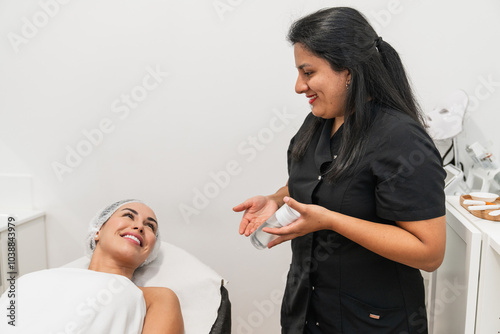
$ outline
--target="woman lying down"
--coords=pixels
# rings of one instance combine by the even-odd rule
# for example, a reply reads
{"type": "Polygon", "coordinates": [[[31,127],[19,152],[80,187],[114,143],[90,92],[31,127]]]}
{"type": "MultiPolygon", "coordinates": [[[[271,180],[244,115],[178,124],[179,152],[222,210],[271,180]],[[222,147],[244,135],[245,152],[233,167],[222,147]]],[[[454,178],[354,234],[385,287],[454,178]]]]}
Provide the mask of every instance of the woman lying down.
{"type": "MultiPolygon", "coordinates": [[[[39,271],[22,276],[17,282],[16,291],[16,316],[15,327],[8,324],[8,318],[1,316],[0,333],[10,333],[77,334],[90,333],[94,334],[183,333],[183,321],[178,298],[171,289],[160,287],[137,287],[131,280],[134,272],[138,267],[146,265],[156,257],[160,244],[156,216],[148,206],[138,200],[123,200],[115,203],[105,208],[92,220],[87,244],[91,259],[89,269],[59,268],[39,271]]],[[[10,303],[9,296],[5,292],[0,299],[0,309],[5,311],[10,303]]]]}

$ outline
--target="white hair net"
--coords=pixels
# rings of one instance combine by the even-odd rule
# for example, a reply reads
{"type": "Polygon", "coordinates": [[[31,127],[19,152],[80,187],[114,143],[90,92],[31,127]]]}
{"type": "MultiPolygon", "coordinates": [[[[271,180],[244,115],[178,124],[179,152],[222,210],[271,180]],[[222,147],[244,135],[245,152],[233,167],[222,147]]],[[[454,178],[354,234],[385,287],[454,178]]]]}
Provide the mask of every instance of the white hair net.
{"type": "MultiPolygon", "coordinates": [[[[85,247],[87,256],[91,258],[93,253],[96,246],[96,242],[95,237],[97,233],[105,222],[111,217],[116,210],[125,204],[130,203],[140,203],[145,204],[143,201],[134,199],[128,199],[119,201],[107,206],[103,209],[98,212],[95,217],[91,220],[86,240],[86,247],[85,247]]],[[[141,267],[150,263],[157,257],[161,242],[160,241],[159,227],[156,233],[156,240],[155,245],[153,249],[147,259],[139,266],[141,267]]]]}

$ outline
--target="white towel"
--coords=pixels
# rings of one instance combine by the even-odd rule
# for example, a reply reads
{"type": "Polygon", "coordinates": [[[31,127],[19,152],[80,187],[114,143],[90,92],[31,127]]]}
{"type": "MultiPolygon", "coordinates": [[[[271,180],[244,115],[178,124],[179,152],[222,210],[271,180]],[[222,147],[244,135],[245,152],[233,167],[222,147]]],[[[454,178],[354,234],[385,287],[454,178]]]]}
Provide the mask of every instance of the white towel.
{"type": "MultiPolygon", "coordinates": [[[[136,270],[132,281],[139,286],[149,287],[154,286],[171,288],[177,295],[180,302],[184,323],[185,334],[200,334],[209,333],[218,315],[218,309],[221,303],[221,282],[226,283],[219,274],[188,252],[172,244],[162,241],[158,256],[153,262],[136,270]]],[[[90,260],[86,257],[82,257],[65,265],[65,267],[80,268],[88,268],[90,260]]]]}
{"type": "MultiPolygon", "coordinates": [[[[45,334],[75,333],[110,334],[141,334],[146,308],[142,291],[131,281],[124,276],[74,268],[58,268],[34,272],[20,277],[17,281],[15,292],[16,296],[16,328],[7,324],[8,317],[2,316],[0,323],[0,333],[45,334]]],[[[11,300],[5,292],[0,299],[0,309],[5,311],[11,300]]]]}

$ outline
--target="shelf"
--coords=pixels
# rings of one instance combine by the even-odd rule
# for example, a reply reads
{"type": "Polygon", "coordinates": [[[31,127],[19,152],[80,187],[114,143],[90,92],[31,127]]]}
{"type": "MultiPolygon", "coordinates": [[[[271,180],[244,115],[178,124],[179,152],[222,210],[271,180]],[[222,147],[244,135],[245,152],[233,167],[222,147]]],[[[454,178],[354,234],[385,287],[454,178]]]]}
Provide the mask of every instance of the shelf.
{"type": "Polygon", "coordinates": [[[4,209],[0,208],[0,233],[6,230],[8,225],[8,218],[14,216],[16,219],[15,225],[18,226],[32,220],[36,219],[45,215],[45,211],[35,210],[20,209],[12,210],[4,209]]]}

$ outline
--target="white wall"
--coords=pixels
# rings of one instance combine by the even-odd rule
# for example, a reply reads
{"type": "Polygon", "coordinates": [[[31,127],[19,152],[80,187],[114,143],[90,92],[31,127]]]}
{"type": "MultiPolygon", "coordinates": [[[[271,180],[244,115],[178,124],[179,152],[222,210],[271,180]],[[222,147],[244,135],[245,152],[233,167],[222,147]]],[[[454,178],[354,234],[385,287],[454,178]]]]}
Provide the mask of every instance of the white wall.
{"type": "MultiPolygon", "coordinates": [[[[463,146],[477,140],[492,147],[495,155],[500,156],[499,125],[500,87],[500,49],[498,45],[500,26],[500,1],[480,0],[474,2],[366,0],[348,1],[245,1],[241,0],[199,1],[99,1],[27,0],[0,2],[0,159],[0,173],[29,174],[33,176],[34,202],[25,204],[47,212],[50,267],[59,266],[82,255],[82,242],[88,221],[98,209],[114,200],[131,197],[144,199],[156,210],[165,239],[191,252],[212,267],[228,280],[233,313],[233,333],[279,333],[279,304],[272,302],[282,291],[290,257],[289,244],[267,251],[257,251],[237,231],[241,215],[232,212],[232,207],[252,195],[271,193],[286,182],[286,151],[288,143],[309,110],[305,98],[294,93],[295,71],[292,48],[285,40],[287,29],[294,19],[324,6],[351,5],[364,12],[384,38],[401,53],[423,108],[429,110],[451,91],[461,88],[474,98],[459,143],[463,146]],[[87,155],[79,158],[70,153],[77,149],[87,155]],[[124,99],[131,95],[135,96],[128,107],[124,99]],[[146,77],[151,72],[157,72],[155,80],[146,77]],[[211,197],[201,201],[199,191],[211,197]],[[219,174],[219,186],[212,178],[219,174]],[[85,134],[94,136],[91,144],[85,134]]],[[[16,190],[0,187],[3,199],[16,190]]]]}

